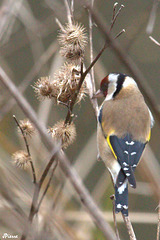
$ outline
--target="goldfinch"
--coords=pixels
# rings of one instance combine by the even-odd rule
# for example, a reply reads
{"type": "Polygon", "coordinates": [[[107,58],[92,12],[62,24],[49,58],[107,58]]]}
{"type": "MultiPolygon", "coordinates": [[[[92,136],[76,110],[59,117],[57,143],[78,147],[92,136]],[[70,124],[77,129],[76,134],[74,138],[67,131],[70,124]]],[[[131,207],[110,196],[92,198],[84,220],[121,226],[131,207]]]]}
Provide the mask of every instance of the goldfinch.
{"type": "Polygon", "coordinates": [[[124,216],[128,216],[128,182],[132,188],[136,188],[136,182],[134,174],[136,168],[139,162],[146,145],[150,139],[151,129],[154,123],[153,117],[134,79],[127,75],[119,73],[110,73],[101,81],[100,88],[94,96],[95,98],[102,97],[106,97],[99,109],[98,120],[97,134],[98,156],[103,160],[111,175],[115,190],[115,212],[117,213],[121,211],[124,216]]]}

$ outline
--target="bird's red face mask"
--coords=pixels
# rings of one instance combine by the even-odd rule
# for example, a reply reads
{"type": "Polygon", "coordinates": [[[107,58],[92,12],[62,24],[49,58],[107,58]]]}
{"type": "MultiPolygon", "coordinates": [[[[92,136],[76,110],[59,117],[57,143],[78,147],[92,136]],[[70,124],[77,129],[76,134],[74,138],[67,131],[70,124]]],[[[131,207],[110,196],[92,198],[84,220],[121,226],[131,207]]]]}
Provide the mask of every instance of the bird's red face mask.
{"type": "Polygon", "coordinates": [[[103,79],[102,80],[100,85],[100,89],[93,95],[93,99],[94,98],[106,97],[108,92],[108,85],[109,81],[108,80],[108,76],[107,76],[103,79]]]}

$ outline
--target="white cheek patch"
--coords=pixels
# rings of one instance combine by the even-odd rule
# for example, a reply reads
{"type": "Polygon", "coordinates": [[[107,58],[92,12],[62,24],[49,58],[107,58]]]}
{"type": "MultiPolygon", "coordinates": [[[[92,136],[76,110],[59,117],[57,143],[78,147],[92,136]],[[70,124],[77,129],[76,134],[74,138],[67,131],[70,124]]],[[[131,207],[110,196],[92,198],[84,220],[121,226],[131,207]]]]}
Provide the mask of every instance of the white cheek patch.
{"type": "Polygon", "coordinates": [[[117,88],[117,83],[113,81],[111,81],[108,85],[108,91],[107,95],[105,99],[105,101],[107,101],[113,98],[113,95],[117,88]]]}
{"type": "Polygon", "coordinates": [[[112,73],[108,75],[108,78],[109,82],[117,82],[117,81],[119,74],[112,74],[112,73]]]}

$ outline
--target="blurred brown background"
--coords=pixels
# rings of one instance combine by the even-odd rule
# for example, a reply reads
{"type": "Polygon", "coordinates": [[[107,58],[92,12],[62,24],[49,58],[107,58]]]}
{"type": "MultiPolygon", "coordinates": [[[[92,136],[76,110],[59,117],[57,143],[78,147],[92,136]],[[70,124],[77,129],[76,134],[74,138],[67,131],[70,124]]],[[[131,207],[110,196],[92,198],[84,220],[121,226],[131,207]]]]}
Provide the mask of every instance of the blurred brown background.
{"type": "MultiPolygon", "coordinates": [[[[44,122],[47,127],[53,125],[60,119],[64,119],[68,110],[62,106],[56,106],[53,101],[47,100],[40,102],[36,99],[32,86],[39,77],[46,76],[52,76],[57,69],[62,65],[64,60],[59,54],[59,46],[57,41],[58,27],[55,21],[56,16],[63,25],[67,22],[66,10],[63,0],[41,0],[37,1],[29,0],[0,0],[0,64],[16,85],[20,87],[23,94],[38,114],[39,120],[44,122]]],[[[21,171],[14,168],[11,162],[11,154],[15,151],[24,147],[22,139],[17,133],[15,123],[11,115],[15,114],[19,120],[25,117],[21,110],[13,101],[6,90],[1,87],[0,92],[0,200],[0,239],[4,232],[21,235],[22,226],[15,210],[16,207],[28,214],[33,188],[30,172],[21,171]]],[[[114,193],[110,177],[102,162],[97,162],[96,137],[96,122],[93,110],[88,95],[82,102],[74,108],[74,112],[77,116],[75,122],[77,130],[77,138],[75,143],[65,151],[83,180],[99,207],[105,212],[107,221],[112,225],[112,205],[109,196],[114,193]]],[[[124,8],[119,16],[112,32],[113,36],[124,28],[127,32],[117,39],[123,49],[133,59],[145,78],[146,82],[153,92],[158,106],[160,101],[160,85],[159,81],[160,55],[160,48],[150,40],[146,31],[154,0],[136,0],[134,1],[118,1],[119,5],[124,4],[124,8]]],[[[66,180],[61,171],[57,169],[50,189],[40,211],[42,220],[48,213],[48,207],[55,204],[54,209],[54,222],[52,228],[55,237],[50,239],[104,239],[101,233],[93,224],[85,209],[81,206],[79,198],[72,187],[66,180]]],[[[160,152],[159,143],[160,135],[159,124],[154,113],[155,125],[153,129],[150,144],[154,157],[147,154],[149,161],[153,161],[153,177],[143,171],[143,161],[136,172],[137,184],[137,190],[130,189],[129,202],[132,222],[138,239],[148,240],[156,238],[158,196],[155,182],[160,180],[159,163],[160,152]]],[[[130,75],[129,71],[111,48],[105,51],[95,66],[95,76],[97,89],[102,78],[110,72],[122,72],[130,75]]],[[[40,174],[46,163],[48,154],[39,137],[35,136],[30,142],[32,156],[36,166],[36,170],[40,174]]],[[[105,23],[109,25],[111,20],[114,1],[95,0],[94,7],[105,23]]],[[[83,24],[88,32],[88,14],[79,1],[75,1],[74,20],[83,24]]],[[[96,24],[93,28],[93,36],[94,56],[98,53],[104,43],[104,37],[96,24]]],[[[151,35],[158,41],[160,37],[160,7],[158,7],[155,17],[155,21],[151,35]]],[[[127,240],[128,236],[120,215],[118,217],[118,223],[121,239],[127,240]]],[[[86,49],[85,65],[89,66],[89,43],[86,49]]]]}

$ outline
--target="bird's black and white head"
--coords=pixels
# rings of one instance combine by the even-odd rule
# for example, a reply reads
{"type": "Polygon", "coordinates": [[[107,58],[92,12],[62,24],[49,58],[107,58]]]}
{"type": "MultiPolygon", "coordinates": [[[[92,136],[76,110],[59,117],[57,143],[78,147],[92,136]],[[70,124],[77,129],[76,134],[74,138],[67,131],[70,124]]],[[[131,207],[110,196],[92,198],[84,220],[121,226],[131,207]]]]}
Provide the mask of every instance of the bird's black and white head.
{"type": "Polygon", "coordinates": [[[108,100],[115,98],[120,92],[122,88],[125,88],[131,85],[132,86],[137,86],[137,85],[133,78],[132,78],[127,75],[120,73],[110,73],[101,81],[100,88],[94,96],[96,98],[101,97],[105,97],[107,101],[108,100]]]}

